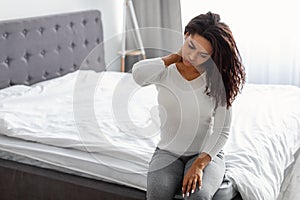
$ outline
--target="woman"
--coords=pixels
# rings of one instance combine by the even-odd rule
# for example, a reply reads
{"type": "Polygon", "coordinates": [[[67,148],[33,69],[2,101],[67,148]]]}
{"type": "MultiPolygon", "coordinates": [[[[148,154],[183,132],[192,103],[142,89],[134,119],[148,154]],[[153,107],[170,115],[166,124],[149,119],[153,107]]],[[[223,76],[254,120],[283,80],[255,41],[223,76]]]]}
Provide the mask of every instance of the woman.
{"type": "Polygon", "coordinates": [[[225,163],[222,149],[230,133],[232,103],[245,82],[245,74],[240,55],[232,34],[228,26],[220,21],[219,15],[209,12],[195,17],[185,27],[184,35],[185,41],[182,47],[177,53],[162,57],[142,60],[133,65],[132,72],[133,78],[137,84],[144,86],[154,83],[158,91],[159,115],[161,122],[161,137],[150,162],[147,180],[147,200],[171,200],[176,192],[181,190],[183,198],[194,199],[211,199],[222,183],[225,172],[225,163]]]}

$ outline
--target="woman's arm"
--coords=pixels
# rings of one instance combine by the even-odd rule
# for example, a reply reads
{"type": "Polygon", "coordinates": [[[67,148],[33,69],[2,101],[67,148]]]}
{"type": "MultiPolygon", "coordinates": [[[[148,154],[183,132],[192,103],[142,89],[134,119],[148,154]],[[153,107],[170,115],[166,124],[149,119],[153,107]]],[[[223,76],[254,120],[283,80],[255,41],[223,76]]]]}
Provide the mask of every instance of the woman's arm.
{"type": "Polygon", "coordinates": [[[211,157],[212,161],[214,158],[224,146],[228,138],[230,132],[232,117],[232,108],[231,106],[228,110],[225,105],[224,107],[219,105],[216,110],[214,120],[212,133],[211,134],[206,142],[202,151],[206,153],[211,157]]]}
{"type": "Polygon", "coordinates": [[[204,148],[202,152],[194,162],[186,174],[183,181],[182,190],[183,196],[185,195],[189,196],[190,192],[193,193],[196,188],[196,182],[201,190],[203,170],[216,155],[223,147],[227,141],[230,129],[232,116],[232,108],[226,109],[226,107],[217,107],[214,119],[213,132],[209,137],[205,144],[204,148]]]}
{"type": "Polygon", "coordinates": [[[149,59],[141,60],[134,64],[132,68],[132,75],[134,80],[138,85],[142,86],[146,86],[152,83],[155,83],[160,81],[162,75],[166,68],[162,58],[158,57],[159,58],[153,58],[149,59]]]}
{"type": "Polygon", "coordinates": [[[202,183],[203,169],[208,165],[211,160],[211,158],[208,154],[204,153],[201,153],[198,157],[193,163],[186,174],[185,174],[182,185],[182,190],[183,198],[186,194],[188,197],[190,193],[194,193],[194,191],[196,190],[196,186],[197,182],[200,190],[201,189],[202,183]]]}
{"type": "Polygon", "coordinates": [[[181,56],[178,54],[172,54],[162,57],[154,58],[150,59],[142,60],[134,64],[132,68],[132,72],[133,78],[138,85],[142,86],[146,86],[152,83],[154,83],[159,82],[163,75],[166,68],[173,63],[175,63],[181,60],[181,56]]]}

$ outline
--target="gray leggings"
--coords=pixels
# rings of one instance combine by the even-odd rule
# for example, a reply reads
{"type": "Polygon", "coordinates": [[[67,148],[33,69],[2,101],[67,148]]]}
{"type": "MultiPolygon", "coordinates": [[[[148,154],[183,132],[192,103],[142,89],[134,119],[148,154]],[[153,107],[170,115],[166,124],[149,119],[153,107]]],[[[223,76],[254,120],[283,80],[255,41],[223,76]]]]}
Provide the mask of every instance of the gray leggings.
{"type": "MultiPolygon", "coordinates": [[[[175,193],[181,190],[183,178],[186,173],[198,155],[198,154],[193,155],[189,156],[178,156],[168,151],[160,149],[157,147],[154,153],[150,162],[149,167],[147,178],[147,200],[173,200],[175,193]]],[[[218,189],[222,183],[225,172],[225,162],[223,158],[223,153],[221,150],[216,157],[207,165],[203,171],[202,183],[202,187],[199,191],[197,183],[196,191],[188,197],[183,198],[185,199],[196,200],[211,200],[218,189]]]]}

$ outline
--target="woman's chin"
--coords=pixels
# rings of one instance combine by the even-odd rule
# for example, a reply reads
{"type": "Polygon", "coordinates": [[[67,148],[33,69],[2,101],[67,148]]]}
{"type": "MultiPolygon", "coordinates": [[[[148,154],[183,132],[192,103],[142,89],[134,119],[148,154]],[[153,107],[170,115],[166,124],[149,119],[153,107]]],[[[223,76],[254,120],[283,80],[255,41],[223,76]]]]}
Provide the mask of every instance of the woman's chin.
{"type": "Polygon", "coordinates": [[[183,63],[184,65],[189,67],[193,67],[193,65],[189,62],[188,61],[183,59],[183,63]]]}

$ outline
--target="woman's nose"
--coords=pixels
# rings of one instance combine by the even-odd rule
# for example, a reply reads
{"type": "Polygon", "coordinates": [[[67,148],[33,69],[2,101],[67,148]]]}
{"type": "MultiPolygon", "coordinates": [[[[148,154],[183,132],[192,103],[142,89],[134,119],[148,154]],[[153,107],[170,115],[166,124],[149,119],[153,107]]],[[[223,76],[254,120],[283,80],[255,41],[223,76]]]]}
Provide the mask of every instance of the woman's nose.
{"type": "Polygon", "coordinates": [[[191,61],[195,61],[196,59],[197,53],[195,52],[191,52],[189,55],[189,60],[191,61]]]}

